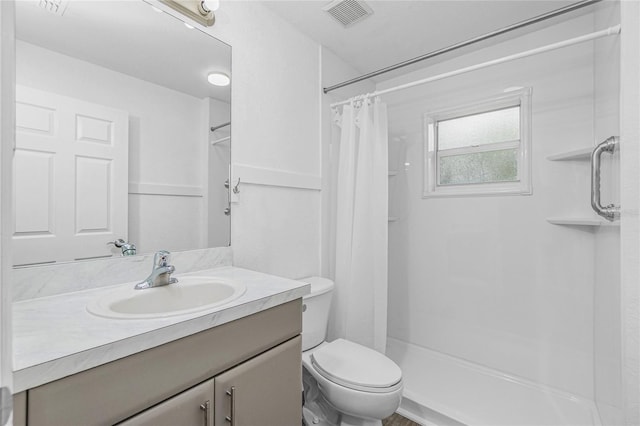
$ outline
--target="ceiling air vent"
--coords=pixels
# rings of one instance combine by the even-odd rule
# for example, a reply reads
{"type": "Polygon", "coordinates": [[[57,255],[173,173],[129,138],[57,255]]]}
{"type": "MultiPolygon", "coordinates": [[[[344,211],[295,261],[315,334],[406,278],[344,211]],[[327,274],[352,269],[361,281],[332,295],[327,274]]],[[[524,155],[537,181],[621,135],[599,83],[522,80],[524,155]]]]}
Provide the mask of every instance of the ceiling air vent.
{"type": "Polygon", "coordinates": [[[363,1],[357,0],[336,0],[322,8],[345,27],[348,27],[373,14],[373,10],[363,1]]]}
{"type": "Polygon", "coordinates": [[[68,4],[68,0],[39,0],[39,6],[44,9],[56,15],[61,16],[63,15],[66,9],[68,4]]]}

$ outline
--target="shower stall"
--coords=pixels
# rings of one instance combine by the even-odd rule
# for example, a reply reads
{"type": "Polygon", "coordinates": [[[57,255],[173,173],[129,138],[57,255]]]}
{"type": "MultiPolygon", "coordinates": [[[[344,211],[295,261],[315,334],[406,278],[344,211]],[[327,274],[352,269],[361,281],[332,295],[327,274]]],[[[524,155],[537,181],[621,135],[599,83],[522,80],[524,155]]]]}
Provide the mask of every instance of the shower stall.
{"type": "MultiPolygon", "coordinates": [[[[598,143],[620,135],[620,40],[614,35],[456,75],[385,97],[389,113],[389,289],[387,354],[403,368],[405,382],[405,398],[400,412],[422,423],[444,425],[623,425],[622,400],[620,269],[620,222],[604,220],[591,211],[591,152],[598,143]]],[[[446,72],[611,27],[620,23],[619,3],[604,2],[545,26],[378,85],[378,90],[446,72]]],[[[603,155],[599,179],[603,205],[619,204],[619,148],[608,155],[603,155]]]]}
{"type": "MultiPolygon", "coordinates": [[[[635,424],[633,378],[626,363],[633,362],[637,349],[624,344],[638,329],[625,326],[624,317],[637,312],[624,285],[638,275],[635,259],[625,264],[623,253],[637,253],[637,236],[625,239],[623,231],[637,228],[637,197],[624,197],[637,189],[638,178],[628,171],[637,170],[637,141],[622,128],[625,90],[631,98],[638,92],[631,67],[626,67],[619,29],[637,46],[637,5],[605,0],[530,27],[464,48],[458,56],[443,56],[417,70],[375,84],[388,108],[389,173],[387,355],[401,366],[406,387],[400,413],[425,425],[612,425],[635,424]],[[611,214],[597,215],[591,208],[592,199],[611,214]],[[591,153],[602,141],[610,142],[599,156],[591,153]],[[622,221],[618,220],[617,209],[622,202],[622,221]]],[[[637,125],[637,117],[627,121],[629,129],[637,125]]]]}

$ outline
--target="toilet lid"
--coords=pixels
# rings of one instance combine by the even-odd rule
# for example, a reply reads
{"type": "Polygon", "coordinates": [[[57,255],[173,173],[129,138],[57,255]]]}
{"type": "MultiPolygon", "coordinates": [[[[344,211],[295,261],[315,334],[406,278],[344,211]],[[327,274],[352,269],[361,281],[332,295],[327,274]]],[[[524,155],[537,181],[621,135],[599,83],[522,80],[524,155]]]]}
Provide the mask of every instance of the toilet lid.
{"type": "Polygon", "coordinates": [[[334,282],[326,278],[312,276],[298,280],[310,284],[310,294],[304,296],[305,299],[311,296],[318,296],[332,290],[334,287],[334,282]]]}
{"type": "Polygon", "coordinates": [[[335,383],[354,389],[369,388],[389,388],[399,383],[402,376],[400,368],[390,359],[378,352],[358,344],[342,339],[338,339],[330,343],[320,347],[311,356],[313,365],[321,375],[335,383]]]}

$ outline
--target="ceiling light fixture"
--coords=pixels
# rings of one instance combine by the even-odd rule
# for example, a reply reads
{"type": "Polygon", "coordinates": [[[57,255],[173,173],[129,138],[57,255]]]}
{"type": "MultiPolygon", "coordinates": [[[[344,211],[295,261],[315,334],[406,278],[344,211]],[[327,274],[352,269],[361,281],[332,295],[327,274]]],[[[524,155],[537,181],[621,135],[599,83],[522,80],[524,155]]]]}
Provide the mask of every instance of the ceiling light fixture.
{"type": "Polygon", "coordinates": [[[227,74],[219,72],[211,72],[213,73],[209,73],[207,79],[210,84],[218,86],[226,86],[230,84],[230,78],[227,74]]]}
{"type": "Polygon", "coordinates": [[[209,12],[218,10],[220,6],[220,1],[218,0],[204,0],[200,2],[200,8],[207,13],[209,12]]]}
{"type": "Polygon", "coordinates": [[[215,15],[213,11],[219,7],[219,0],[156,0],[159,2],[166,5],[179,12],[185,16],[204,26],[213,26],[215,22],[215,15]]]}

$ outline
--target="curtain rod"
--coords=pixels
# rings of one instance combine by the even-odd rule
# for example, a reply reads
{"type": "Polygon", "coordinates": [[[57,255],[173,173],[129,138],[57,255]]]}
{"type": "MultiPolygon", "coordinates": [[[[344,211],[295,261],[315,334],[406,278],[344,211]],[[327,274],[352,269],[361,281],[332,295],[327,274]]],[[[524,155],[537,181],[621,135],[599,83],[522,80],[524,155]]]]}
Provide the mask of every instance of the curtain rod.
{"type": "Polygon", "coordinates": [[[215,126],[214,126],[210,128],[211,132],[215,131],[219,129],[230,125],[231,123],[232,122],[228,122],[223,124],[222,124],[215,126]]]}
{"type": "Polygon", "coordinates": [[[616,25],[606,29],[540,47],[515,54],[448,72],[390,88],[373,92],[368,94],[357,96],[344,101],[333,103],[329,106],[334,107],[350,103],[352,100],[381,95],[413,87],[480,69],[518,59],[581,43],[608,36],[621,33],[621,25],[616,25]]]}
{"type": "Polygon", "coordinates": [[[411,65],[454,50],[512,31],[520,28],[546,20],[601,1],[603,0],[583,0],[566,6],[502,28],[468,40],[454,44],[396,64],[363,75],[323,89],[324,94],[337,89],[343,87],[404,67],[411,65]]]}

